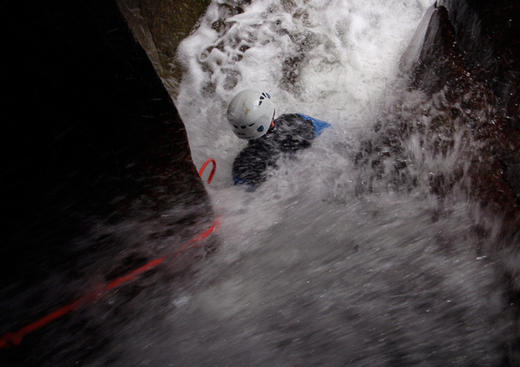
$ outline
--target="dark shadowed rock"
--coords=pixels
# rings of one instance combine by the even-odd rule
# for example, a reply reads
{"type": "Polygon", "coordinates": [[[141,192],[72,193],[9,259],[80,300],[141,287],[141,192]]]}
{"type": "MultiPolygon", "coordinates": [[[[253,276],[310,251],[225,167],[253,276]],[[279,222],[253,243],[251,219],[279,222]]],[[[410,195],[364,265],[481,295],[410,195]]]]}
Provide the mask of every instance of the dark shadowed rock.
{"type": "Polygon", "coordinates": [[[517,265],[508,259],[517,255],[520,224],[520,185],[518,180],[520,165],[520,129],[518,99],[520,84],[520,52],[519,43],[520,2],[507,0],[494,2],[461,0],[439,1],[428,11],[402,60],[401,71],[407,79],[405,87],[375,123],[375,134],[362,143],[355,162],[362,170],[358,191],[375,190],[382,184],[388,189],[399,191],[412,191],[414,187],[426,184],[438,200],[440,210],[451,195],[466,195],[479,206],[472,231],[480,238],[490,239],[492,244],[487,249],[475,244],[475,251],[497,261],[497,271],[507,291],[505,314],[515,315],[514,328],[503,346],[504,354],[502,366],[517,366],[520,360],[519,318],[520,281],[517,265]]]}
{"type": "Polygon", "coordinates": [[[171,92],[175,92],[175,86],[181,76],[181,69],[175,58],[177,47],[182,40],[188,36],[209,4],[211,0],[119,0],[117,1],[135,36],[149,56],[159,74],[171,92]]]}
{"type": "MultiPolygon", "coordinates": [[[[0,334],[16,330],[80,296],[92,286],[114,278],[172,250],[213,223],[213,214],[204,188],[192,162],[185,129],[174,105],[147,57],[130,32],[114,1],[57,2],[13,3],[1,7],[6,16],[4,35],[8,40],[3,60],[3,86],[8,95],[3,101],[3,194],[4,227],[0,258],[0,334]]],[[[90,309],[86,307],[27,336],[20,347],[0,351],[0,365],[5,366],[81,365],[92,356],[107,355],[105,365],[118,358],[109,352],[118,330],[144,317],[161,318],[160,306],[149,316],[144,303],[133,299],[151,299],[166,305],[168,297],[160,298],[157,293],[195,260],[202,253],[189,253],[186,258],[168,269],[160,268],[112,296],[109,304],[103,299],[90,309]]]]}
{"type": "Polygon", "coordinates": [[[458,107],[462,107],[462,112],[445,121],[448,125],[458,119],[465,120],[458,122],[468,125],[480,147],[472,152],[471,161],[472,195],[480,200],[484,206],[503,216],[510,230],[516,233],[520,223],[520,193],[517,178],[520,159],[516,153],[520,148],[520,113],[518,97],[520,88],[520,50],[518,36],[520,29],[520,2],[508,1],[489,2],[460,0],[456,1],[445,0],[438,3],[431,16],[424,40],[424,44],[412,73],[412,87],[421,89],[431,96],[441,93],[446,97],[446,110],[451,109],[453,115],[458,107]]]}
{"type": "Polygon", "coordinates": [[[520,40],[518,36],[520,32],[520,1],[501,0],[492,2],[480,0],[469,1],[465,0],[440,0],[439,5],[446,8],[450,23],[453,28],[457,48],[470,69],[475,72],[475,77],[488,85],[499,99],[500,104],[505,106],[510,119],[519,129],[518,85],[520,81],[520,40]]]}
{"type": "MultiPolygon", "coordinates": [[[[423,45],[416,63],[412,69],[411,86],[425,92],[434,102],[437,114],[435,118],[443,129],[454,130],[461,126],[471,134],[472,147],[463,153],[469,179],[469,194],[485,208],[504,221],[501,236],[506,239],[491,249],[492,253],[500,252],[502,247],[516,246],[520,225],[520,184],[518,179],[520,172],[520,110],[519,106],[520,78],[520,2],[507,0],[494,1],[468,0],[440,0],[431,14],[423,45]]],[[[520,288],[520,281],[517,275],[517,267],[506,268],[502,269],[505,284],[508,290],[508,303],[516,317],[518,330],[520,288]]],[[[520,339],[517,333],[504,348],[503,366],[516,366],[520,361],[520,339]]],[[[434,191],[448,186],[442,181],[431,186],[434,191]]],[[[506,251],[519,251],[515,248],[506,251]]],[[[456,181],[457,175],[451,175],[456,181]]]]}

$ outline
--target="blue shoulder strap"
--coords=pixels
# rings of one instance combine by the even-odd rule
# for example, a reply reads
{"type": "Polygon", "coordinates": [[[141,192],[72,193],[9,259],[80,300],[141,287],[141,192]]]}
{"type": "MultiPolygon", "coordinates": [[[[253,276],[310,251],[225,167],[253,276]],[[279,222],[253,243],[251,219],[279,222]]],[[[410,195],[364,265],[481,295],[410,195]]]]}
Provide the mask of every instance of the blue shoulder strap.
{"type": "Polygon", "coordinates": [[[324,129],[329,127],[332,125],[331,124],[325,121],[314,118],[310,116],[304,114],[300,114],[304,119],[312,121],[314,128],[316,136],[318,136],[322,133],[324,129]]]}

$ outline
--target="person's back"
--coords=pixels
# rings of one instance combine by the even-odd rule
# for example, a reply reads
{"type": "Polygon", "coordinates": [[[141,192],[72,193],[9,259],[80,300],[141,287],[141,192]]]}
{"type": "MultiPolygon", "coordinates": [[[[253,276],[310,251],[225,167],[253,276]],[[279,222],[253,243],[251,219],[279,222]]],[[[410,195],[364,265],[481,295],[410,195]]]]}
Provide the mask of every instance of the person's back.
{"type": "Polygon", "coordinates": [[[276,168],[276,163],[282,154],[292,154],[311,145],[313,139],[320,134],[324,128],[331,125],[327,123],[302,114],[286,114],[274,119],[274,106],[270,100],[270,94],[248,90],[240,93],[232,100],[228,109],[228,118],[235,133],[239,138],[248,139],[248,144],[238,155],[234,160],[232,173],[235,184],[246,184],[253,188],[257,187],[267,179],[267,168],[276,168]]]}

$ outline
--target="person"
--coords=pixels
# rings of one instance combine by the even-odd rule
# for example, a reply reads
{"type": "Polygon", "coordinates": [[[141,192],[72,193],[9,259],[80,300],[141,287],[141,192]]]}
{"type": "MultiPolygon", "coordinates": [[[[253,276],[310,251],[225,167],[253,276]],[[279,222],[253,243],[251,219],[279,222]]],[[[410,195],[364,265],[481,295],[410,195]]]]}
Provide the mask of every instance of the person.
{"type": "Polygon", "coordinates": [[[267,172],[269,168],[277,168],[277,161],[283,155],[292,155],[298,151],[309,147],[314,139],[322,133],[325,128],[332,126],[328,123],[300,113],[284,114],[275,119],[275,108],[269,93],[248,89],[237,94],[228,105],[227,117],[233,131],[238,138],[249,140],[247,146],[238,154],[233,163],[232,172],[234,185],[243,184],[254,190],[267,179],[267,172]]]}

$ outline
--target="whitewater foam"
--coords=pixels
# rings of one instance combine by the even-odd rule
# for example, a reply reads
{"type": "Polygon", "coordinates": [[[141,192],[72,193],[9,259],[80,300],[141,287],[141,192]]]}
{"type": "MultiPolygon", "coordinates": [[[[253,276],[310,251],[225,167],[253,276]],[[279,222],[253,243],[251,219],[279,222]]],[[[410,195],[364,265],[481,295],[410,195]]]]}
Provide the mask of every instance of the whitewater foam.
{"type": "MultiPolygon", "coordinates": [[[[150,347],[159,360],[176,361],[182,365],[248,365],[253,366],[334,365],[494,365],[501,357],[499,350],[508,327],[503,314],[503,292],[492,260],[475,251],[494,239],[475,232],[475,217],[480,215],[461,191],[453,190],[447,201],[432,193],[432,171],[451,172],[459,169],[461,152],[469,146],[462,129],[447,138],[440,133],[434,138],[450,140],[447,151],[439,155],[417,135],[400,136],[391,122],[376,134],[373,127],[384,118],[399,91],[399,62],[424,14],[433,1],[330,0],[242,1],[213,1],[196,32],[181,43],[177,54],[186,69],[175,101],[187,129],[193,158],[198,168],[208,156],[216,158],[219,168],[214,182],[208,189],[215,209],[222,218],[221,245],[217,253],[200,264],[196,278],[179,288],[164,333],[169,336],[150,347]],[[229,130],[225,115],[228,100],[239,90],[252,87],[267,90],[275,100],[278,114],[297,111],[328,121],[334,125],[294,160],[281,160],[269,180],[253,193],[231,183],[231,164],[244,144],[229,130]],[[387,139],[399,142],[395,160],[383,159],[393,153],[387,139]]],[[[430,104],[420,93],[406,92],[406,117],[410,125],[428,128],[430,104]],[[417,112],[416,105],[429,105],[417,112]]],[[[138,360],[138,348],[130,354],[138,360]]],[[[419,48],[416,39],[411,54],[419,48]]]]}

